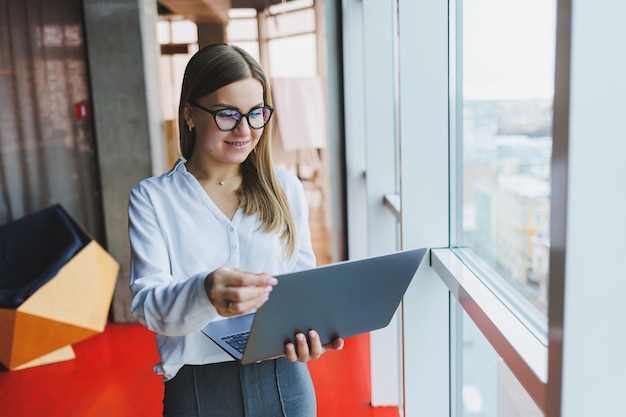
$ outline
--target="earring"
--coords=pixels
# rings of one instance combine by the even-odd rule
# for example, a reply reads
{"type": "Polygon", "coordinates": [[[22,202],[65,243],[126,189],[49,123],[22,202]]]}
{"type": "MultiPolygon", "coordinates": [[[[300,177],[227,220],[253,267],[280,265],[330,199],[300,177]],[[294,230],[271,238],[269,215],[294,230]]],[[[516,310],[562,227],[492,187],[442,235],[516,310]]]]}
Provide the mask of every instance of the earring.
{"type": "Polygon", "coordinates": [[[188,125],[189,132],[192,132],[193,131],[193,127],[190,125],[188,125]]]}

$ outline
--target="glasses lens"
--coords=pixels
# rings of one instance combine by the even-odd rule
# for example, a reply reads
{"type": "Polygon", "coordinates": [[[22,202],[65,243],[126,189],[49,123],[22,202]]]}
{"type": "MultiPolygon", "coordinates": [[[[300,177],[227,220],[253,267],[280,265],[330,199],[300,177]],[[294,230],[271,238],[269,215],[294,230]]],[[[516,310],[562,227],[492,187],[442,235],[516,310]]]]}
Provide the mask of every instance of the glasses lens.
{"type": "MultiPolygon", "coordinates": [[[[238,125],[240,121],[244,116],[239,111],[232,109],[224,109],[214,113],[214,118],[219,129],[223,131],[229,131],[235,129],[238,125]]],[[[264,127],[269,120],[272,114],[272,108],[268,106],[264,106],[252,110],[246,115],[249,126],[254,129],[259,129],[264,127]]]]}
{"type": "Polygon", "coordinates": [[[242,116],[238,111],[229,109],[218,111],[215,115],[215,120],[218,128],[225,131],[233,129],[235,127],[242,116]]]}
{"type": "Polygon", "coordinates": [[[248,120],[251,127],[255,129],[259,129],[265,126],[265,125],[269,119],[271,112],[268,107],[261,107],[251,111],[248,116],[248,120]]]}

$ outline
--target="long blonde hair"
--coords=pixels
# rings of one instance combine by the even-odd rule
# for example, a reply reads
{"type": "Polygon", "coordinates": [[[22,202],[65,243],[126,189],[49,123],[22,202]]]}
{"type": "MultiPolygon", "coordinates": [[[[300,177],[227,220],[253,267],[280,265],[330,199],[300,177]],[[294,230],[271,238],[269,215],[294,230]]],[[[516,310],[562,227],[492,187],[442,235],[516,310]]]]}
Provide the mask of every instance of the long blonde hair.
{"type": "MultiPolygon", "coordinates": [[[[202,48],[192,57],[187,65],[183,80],[179,108],[180,149],[183,157],[188,161],[195,147],[195,131],[189,131],[184,118],[184,105],[234,82],[252,77],[258,80],[263,86],[264,104],[271,105],[270,87],[262,68],[244,49],[228,44],[214,44],[202,48]]],[[[265,231],[279,232],[284,244],[287,257],[291,257],[295,249],[296,231],[288,200],[277,180],[274,171],[271,154],[271,120],[266,126],[255,149],[241,165],[242,185],[238,191],[239,205],[247,215],[256,214],[261,222],[265,231]]]]}

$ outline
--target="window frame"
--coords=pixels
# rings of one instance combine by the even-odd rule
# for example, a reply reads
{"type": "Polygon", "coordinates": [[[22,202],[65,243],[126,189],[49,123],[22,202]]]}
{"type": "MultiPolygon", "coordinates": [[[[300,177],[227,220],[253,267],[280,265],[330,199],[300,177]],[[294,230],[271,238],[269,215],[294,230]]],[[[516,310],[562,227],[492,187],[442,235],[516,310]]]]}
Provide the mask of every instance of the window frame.
{"type": "MultiPolygon", "coordinates": [[[[626,356],[622,353],[626,340],[626,332],[616,331],[623,328],[623,296],[626,292],[623,261],[626,245],[623,235],[614,231],[626,230],[626,199],[621,192],[626,172],[623,156],[626,152],[626,126],[622,123],[626,109],[625,94],[626,55],[617,53],[620,39],[626,37],[626,27],[622,23],[626,4],[620,0],[581,1],[558,0],[556,78],[552,169],[550,278],[547,377],[544,387],[544,413],[550,417],[586,417],[590,415],[625,415],[626,407],[622,394],[625,389],[626,356]]],[[[460,311],[450,300],[450,290],[442,278],[452,266],[445,266],[439,258],[454,257],[448,241],[455,225],[449,217],[449,208],[457,198],[447,192],[457,173],[450,172],[448,139],[449,119],[455,116],[448,108],[449,87],[448,76],[448,49],[454,47],[454,38],[448,38],[448,3],[428,0],[396,0],[399,9],[400,63],[400,215],[403,248],[431,247],[432,266],[422,263],[405,297],[402,317],[403,337],[404,397],[403,416],[449,417],[461,415],[461,395],[457,369],[459,364],[450,360],[459,353],[460,311]]],[[[346,197],[352,205],[348,212],[350,221],[367,218],[367,205],[357,206],[365,194],[365,161],[358,155],[350,155],[350,143],[365,134],[363,126],[353,120],[363,120],[364,69],[352,54],[363,49],[363,34],[378,22],[362,20],[362,4],[372,0],[341,0],[345,110],[346,159],[362,163],[355,172],[354,165],[346,167],[346,197]]],[[[350,248],[367,248],[368,229],[356,231],[348,228],[350,248]]],[[[531,390],[536,391],[541,385],[530,377],[531,390]]],[[[457,275],[452,274],[452,287],[459,289],[457,275]]],[[[507,340],[511,351],[521,350],[507,340]]],[[[487,309],[481,300],[477,312],[487,309]]]]}
{"type": "MultiPolygon", "coordinates": [[[[449,128],[448,101],[449,80],[448,67],[448,3],[429,0],[398,0],[399,53],[400,153],[400,191],[402,248],[449,247],[449,153],[448,132],[449,128]]],[[[451,400],[459,396],[451,382],[454,365],[450,360],[451,343],[455,334],[450,332],[450,293],[433,268],[423,262],[403,298],[403,349],[404,355],[403,416],[450,417],[451,400]]]]}
{"type": "MultiPolygon", "coordinates": [[[[546,394],[548,375],[548,353],[547,336],[542,334],[501,297],[497,297],[487,284],[457,256],[450,244],[458,233],[458,225],[452,212],[453,207],[463,200],[454,184],[462,174],[453,162],[461,149],[456,142],[457,108],[460,97],[454,88],[461,85],[453,56],[442,57],[436,49],[453,52],[460,43],[457,37],[455,15],[460,7],[455,0],[437,9],[424,0],[399,0],[400,38],[401,114],[420,114],[419,120],[401,118],[402,158],[412,161],[410,166],[403,165],[402,178],[445,178],[445,189],[448,195],[438,197],[435,202],[429,194],[429,204],[414,191],[420,186],[417,181],[404,181],[401,195],[403,247],[419,246],[420,239],[413,239],[415,229],[425,236],[438,236],[425,222],[415,221],[413,213],[425,212],[432,215],[434,211],[425,210],[424,205],[444,207],[448,216],[444,228],[447,234],[445,242],[426,241],[431,248],[431,268],[438,280],[443,283],[448,295],[446,299],[440,294],[438,302],[429,308],[446,318],[449,344],[445,347],[447,364],[435,360],[430,368],[448,372],[449,382],[458,381],[461,364],[455,361],[462,353],[454,343],[462,332],[460,308],[464,310],[479,328],[541,410],[546,411],[546,394]],[[432,158],[440,163],[446,161],[445,172],[416,156],[433,148],[427,137],[446,137],[446,155],[432,158]],[[448,69],[446,84],[433,82],[433,70],[444,63],[448,69]],[[447,117],[445,128],[434,128],[432,120],[438,120],[443,110],[447,117]],[[433,97],[446,96],[447,107],[432,105],[433,97]],[[422,45],[414,39],[427,39],[430,45],[422,45]],[[402,39],[413,40],[405,49],[402,39]],[[453,294],[460,303],[451,300],[448,294],[453,294]],[[441,26],[445,27],[445,41],[442,37],[441,26]],[[446,313],[442,312],[444,305],[451,307],[446,313]],[[418,68],[425,72],[416,74],[418,68]]],[[[422,415],[424,407],[413,394],[419,389],[426,389],[430,398],[448,398],[446,410],[429,410],[426,415],[462,415],[460,387],[450,382],[444,393],[443,388],[425,387],[426,381],[421,376],[405,376],[405,415],[422,415]]],[[[423,331],[413,331],[413,327],[422,328],[425,324],[419,316],[420,308],[406,308],[414,303],[425,303],[423,283],[420,290],[407,292],[405,299],[405,351],[428,351],[421,346],[423,331]]],[[[425,364],[409,359],[405,356],[405,369],[417,369],[425,364]]],[[[417,271],[416,280],[426,280],[427,271],[417,271]]],[[[442,347],[444,337],[438,336],[433,344],[442,347]]]]}
{"type": "MultiPolygon", "coordinates": [[[[449,132],[450,152],[449,161],[450,223],[449,227],[450,241],[447,247],[431,251],[432,266],[449,290],[459,302],[456,308],[462,308],[481,331],[496,352],[503,360],[540,409],[545,413],[547,406],[546,398],[548,375],[548,337],[546,328],[538,325],[536,320],[528,319],[534,314],[522,310],[519,303],[494,291],[492,279],[478,275],[483,271],[468,267],[467,263],[460,254],[456,252],[450,243],[457,240],[460,232],[456,211],[461,209],[462,199],[462,177],[462,170],[455,164],[462,149],[462,137],[457,128],[463,105],[458,89],[462,89],[462,74],[458,70],[457,61],[462,55],[461,35],[456,29],[462,24],[456,17],[462,15],[462,0],[449,0],[448,5],[449,26],[450,76],[449,101],[449,132]]],[[[454,404],[453,408],[460,411],[460,404],[454,404]]],[[[456,327],[461,329],[462,323],[458,322],[456,327]]]]}
{"type": "Polygon", "coordinates": [[[548,365],[548,348],[545,342],[536,336],[534,332],[511,306],[502,301],[485,283],[476,273],[466,266],[454,251],[449,249],[431,249],[432,266],[442,280],[456,299],[460,300],[460,305],[470,317],[542,411],[546,409],[546,393],[548,365]]]}
{"type": "MultiPolygon", "coordinates": [[[[347,196],[346,200],[349,259],[357,259],[394,252],[400,248],[398,218],[385,199],[386,195],[398,193],[397,163],[397,85],[396,44],[397,23],[395,0],[344,0],[342,4],[343,52],[344,74],[351,75],[344,79],[345,115],[344,119],[346,178],[347,196]]],[[[401,339],[401,321],[397,313],[386,328],[370,333],[371,401],[372,406],[391,405],[401,405],[402,374],[401,339]]]]}

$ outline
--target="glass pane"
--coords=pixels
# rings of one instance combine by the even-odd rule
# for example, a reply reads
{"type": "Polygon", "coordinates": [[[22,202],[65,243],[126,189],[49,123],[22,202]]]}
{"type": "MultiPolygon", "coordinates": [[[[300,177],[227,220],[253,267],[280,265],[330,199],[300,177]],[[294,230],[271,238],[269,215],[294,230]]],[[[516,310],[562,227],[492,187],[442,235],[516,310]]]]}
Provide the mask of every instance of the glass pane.
{"type": "Polygon", "coordinates": [[[267,21],[267,34],[269,39],[272,39],[284,36],[288,36],[296,34],[301,34],[315,31],[315,10],[311,8],[292,12],[270,16],[267,21]]]}
{"type": "Polygon", "coordinates": [[[237,41],[251,40],[256,41],[258,34],[258,26],[256,18],[252,18],[250,19],[231,19],[227,26],[227,37],[230,42],[237,41]]]}
{"type": "Polygon", "coordinates": [[[193,44],[197,43],[197,27],[195,23],[189,20],[185,20],[179,17],[175,17],[171,18],[161,18],[157,23],[157,37],[159,44],[193,44]]]}
{"type": "Polygon", "coordinates": [[[229,42],[232,44],[240,47],[246,51],[248,53],[258,62],[260,62],[259,47],[259,43],[256,41],[235,41],[233,42],[229,42]]]}
{"type": "Polygon", "coordinates": [[[546,312],[549,242],[550,188],[550,161],[552,149],[552,107],[553,101],[556,23],[556,0],[465,0],[462,5],[462,18],[458,30],[462,53],[457,56],[462,85],[456,90],[462,92],[461,109],[457,110],[461,125],[457,129],[460,141],[462,182],[462,211],[459,215],[460,233],[455,244],[462,247],[488,269],[481,276],[493,275],[503,278],[507,287],[522,295],[542,312],[546,312]]]}
{"type": "MultiPolygon", "coordinates": [[[[462,346],[457,359],[457,369],[460,374],[456,376],[461,382],[462,391],[458,394],[460,403],[456,406],[458,416],[467,417],[540,417],[544,415],[506,365],[467,314],[463,311],[461,328],[462,346]]],[[[462,310],[459,304],[455,303],[452,308],[457,308],[462,310]]]]}
{"type": "Polygon", "coordinates": [[[177,21],[171,21],[171,35],[172,37],[171,42],[177,44],[190,44],[197,43],[197,26],[195,22],[188,20],[181,20],[177,21]]]}
{"type": "Polygon", "coordinates": [[[269,6],[269,13],[272,15],[279,14],[291,11],[305,8],[309,8],[314,6],[313,0],[291,0],[288,2],[284,1],[278,4],[273,5],[269,6]]]}
{"type": "Polygon", "coordinates": [[[252,18],[256,19],[257,13],[255,9],[251,8],[238,8],[234,9],[229,9],[228,15],[230,20],[241,18],[252,18]]]}
{"type": "Polygon", "coordinates": [[[315,34],[307,35],[297,36],[272,40],[269,43],[270,71],[272,77],[282,77],[313,76],[317,74],[317,51],[315,34]]]}
{"type": "Polygon", "coordinates": [[[170,24],[170,20],[158,20],[157,23],[157,39],[159,44],[166,44],[171,43],[170,24]]]}

